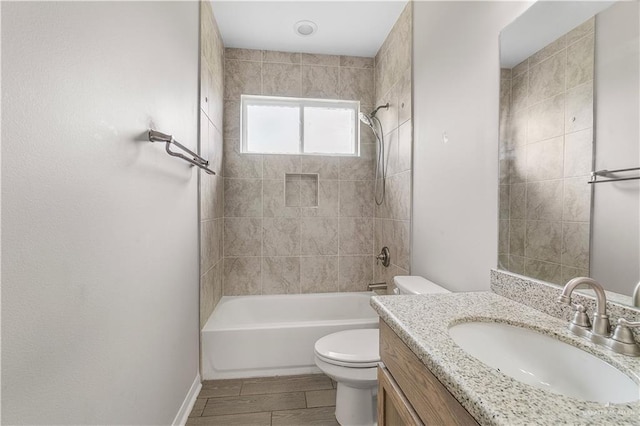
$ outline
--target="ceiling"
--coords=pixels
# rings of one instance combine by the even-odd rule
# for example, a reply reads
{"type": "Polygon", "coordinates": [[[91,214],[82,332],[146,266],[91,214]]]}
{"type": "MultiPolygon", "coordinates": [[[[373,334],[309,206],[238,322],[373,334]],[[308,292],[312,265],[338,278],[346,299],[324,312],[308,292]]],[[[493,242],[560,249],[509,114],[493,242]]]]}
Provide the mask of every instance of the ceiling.
{"type": "Polygon", "coordinates": [[[378,51],[406,4],[406,0],[385,1],[241,1],[212,1],[213,11],[224,42],[225,47],[355,56],[373,57],[378,51]],[[314,21],[318,27],[316,33],[310,36],[303,37],[294,32],[294,24],[302,20],[314,21]]]}
{"type": "Polygon", "coordinates": [[[542,48],[596,14],[612,5],[615,1],[537,1],[513,22],[502,31],[500,37],[500,62],[502,68],[512,68],[542,48]]]}

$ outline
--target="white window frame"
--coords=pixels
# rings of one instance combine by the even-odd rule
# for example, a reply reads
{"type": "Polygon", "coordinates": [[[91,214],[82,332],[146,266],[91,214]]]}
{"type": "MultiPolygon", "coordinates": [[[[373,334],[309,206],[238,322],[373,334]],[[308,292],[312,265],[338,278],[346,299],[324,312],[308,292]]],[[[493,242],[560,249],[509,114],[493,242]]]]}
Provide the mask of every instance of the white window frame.
{"type": "Polygon", "coordinates": [[[340,156],[355,157],[360,155],[359,132],[360,127],[359,123],[360,101],[316,99],[284,97],[249,95],[241,95],[240,127],[241,131],[241,136],[240,147],[241,153],[252,154],[298,155],[333,156],[340,156]],[[300,108],[299,129],[299,144],[297,153],[272,153],[253,151],[248,151],[247,140],[246,117],[248,105],[261,105],[296,106],[300,108]],[[352,153],[310,153],[304,152],[304,107],[334,107],[342,109],[350,109],[354,111],[354,137],[351,142],[353,151],[352,153]]]}

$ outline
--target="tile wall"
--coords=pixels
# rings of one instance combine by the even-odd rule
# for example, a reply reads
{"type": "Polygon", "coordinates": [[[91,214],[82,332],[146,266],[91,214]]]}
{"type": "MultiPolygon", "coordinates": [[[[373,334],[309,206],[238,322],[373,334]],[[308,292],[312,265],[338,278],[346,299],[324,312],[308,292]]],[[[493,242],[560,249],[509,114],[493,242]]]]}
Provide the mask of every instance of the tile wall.
{"type": "Polygon", "coordinates": [[[223,79],[224,51],[222,40],[209,1],[201,1],[201,40],[200,107],[200,140],[199,149],[202,156],[210,160],[210,166],[217,174],[213,176],[200,171],[200,323],[201,327],[205,324],[222,295],[222,280],[223,264],[222,260],[223,226],[223,186],[222,167],[223,145],[222,129],[223,119],[223,79]]]}
{"type": "Polygon", "coordinates": [[[589,276],[589,249],[591,188],[588,182],[592,165],[593,145],[593,80],[594,58],[594,19],[590,19],[534,54],[511,70],[503,69],[501,74],[500,183],[499,266],[503,269],[553,283],[564,283],[575,276],[589,276]]]}
{"type": "MultiPolygon", "coordinates": [[[[412,152],[413,137],[412,128],[412,2],[409,2],[376,55],[375,67],[376,83],[375,91],[376,105],[390,104],[389,109],[381,109],[377,115],[381,122],[385,140],[387,177],[386,182],[386,195],[383,203],[379,206],[374,203],[375,211],[374,228],[375,252],[379,253],[384,246],[389,246],[391,257],[391,265],[386,268],[381,265],[376,265],[374,271],[374,281],[387,283],[391,292],[393,275],[408,275],[410,270],[410,226],[411,222],[412,152]]],[[[381,179],[377,185],[381,188],[381,179]]]]}
{"type": "Polygon", "coordinates": [[[361,125],[361,157],[240,154],[239,146],[240,95],[244,94],[358,100],[366,112],[374,105],[374,58],[368,58],[226,48],[225,53],[224,112],[224,160],[223,291],[224,295],[241,295],[362,291],[373,278],[374,226],[373,188],[375,145],[370,130],[361,125]],[[304,174],[318,174],[316,194],[311,192],[314,187],[304,174]],[[317,207],[307,207],[313,204],[317,196],[317,207]]]}

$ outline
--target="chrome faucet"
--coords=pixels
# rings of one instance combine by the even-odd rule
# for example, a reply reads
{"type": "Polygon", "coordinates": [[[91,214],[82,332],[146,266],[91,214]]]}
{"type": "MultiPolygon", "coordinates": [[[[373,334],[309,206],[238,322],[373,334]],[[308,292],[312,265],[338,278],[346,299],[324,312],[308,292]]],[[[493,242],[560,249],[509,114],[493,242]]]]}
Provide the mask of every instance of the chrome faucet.
{"type": "Polygon", "coordinates": [[[580,277],[570,280],[564,287],[561,295],[558,299],[558,302],[567,304],[573,306],[576,310],[576,315],[572,321],[573,324],[583,328],[588,326],[588,319],[584,321],[585,312],[583,306],[571,303],[571,294],[578,286],[585,285],[589,286],[595,291],[596,297],[596,311],[593,315],[593,325],[590,331],[591,335],[608,337],[610,334],[610,324],[608,315],[606,313],[606,295],[603,287],[596,281],[587,277],[580,277]]]}
{"type": "MultiPolygon", "coordinates": [[[[579,277],[571,280],[565,285],[557,301],[572,306],[576,312],[569,325],[570,331],[579,336],[587,338],[594,343],[602,345],[617,353],[632,356],[640,356],[640,346],[635,340],[630,328],[640,327],[640,322],[630,322],[623,318],[619,318],[615,331],[611,333],[609,317],[606,312],[606,295],[603,287],[596,281],[587,277],[579,277]],[[596,293],[596,311],[593,315],[593,327],[591,325],[584,306],[571,302],[571,295],[576,288],[582,285],[590,286],[596,293]]],[[[640,282],[633,297],[640,293],[640,282]]]]}
{"type": "Polygon", "coordinates": [[[634,307],[639,307],[640,309],[640,281],[639,281],[634,290],[632,297],[632,303],[634,307]]]}

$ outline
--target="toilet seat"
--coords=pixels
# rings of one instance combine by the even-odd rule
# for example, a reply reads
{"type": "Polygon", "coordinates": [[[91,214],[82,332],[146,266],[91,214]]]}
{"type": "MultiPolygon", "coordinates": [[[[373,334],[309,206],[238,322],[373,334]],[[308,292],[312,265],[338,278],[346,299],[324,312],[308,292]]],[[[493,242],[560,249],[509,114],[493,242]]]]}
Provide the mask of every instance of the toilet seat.
{"type": "Polygon", "coordinates": [[[368,368],[375,367],[380,360],[379,351],[379,329],[356,329],[343,331],[331,334],[320,339],[316,342],[314,347],[316,356],[327,363],[352,368],[368,368]]]}

